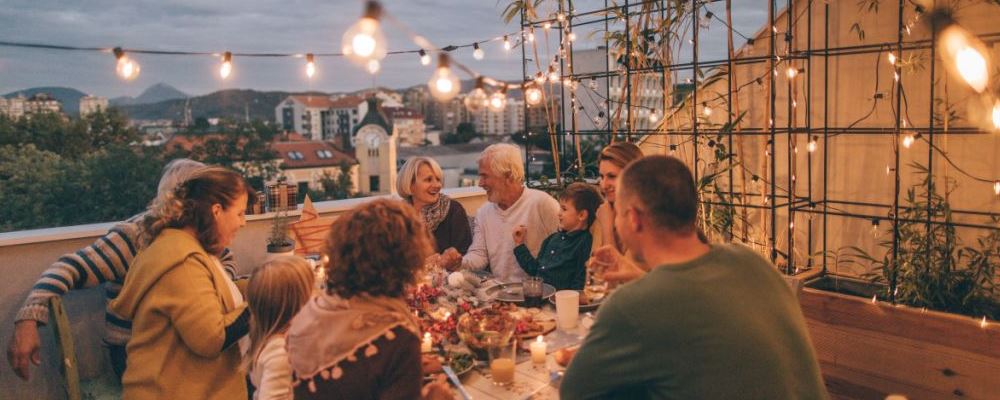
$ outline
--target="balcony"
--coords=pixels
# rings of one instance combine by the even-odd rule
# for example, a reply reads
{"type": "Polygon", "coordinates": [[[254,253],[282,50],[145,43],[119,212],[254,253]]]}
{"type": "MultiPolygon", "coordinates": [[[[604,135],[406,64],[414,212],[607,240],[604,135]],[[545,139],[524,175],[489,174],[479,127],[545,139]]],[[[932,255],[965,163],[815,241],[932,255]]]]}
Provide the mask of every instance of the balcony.
{"type": "MultiPolygon", "coordinates": [[[[45,269],[60,256],[90,244],[109,229],[114,223],[95,224],[14,232],[0,234],[0,269],[6,281],[0,301],[0,315],[5,323],[0,324],[0,336],[5,349],[12,335],[14,318],[31,287],[45,269]]],[[[81,379],[112,383],[113,375],[102,341],[105,300],[101,289],[73,291],[64,298],[73,333],[81,379]]],[[[42,328],[40,332],[42,343],[42,364],[33,368],[30,382],[21,381],[6,364],[0,377],[0,390],[3,398],[18,399],[65,399],[55,340],[49,328],[42,328]]],[[[247,216],[247,226],[241,229],[231,248],[238,262],[240,274],[246,274],[262,263],[266,255],[265,240],[269,232],[271,214],[247,216]]],[[[485,192],[477,187],[444,189],[445,193],[462,204],[470,216],[474,215],[477,209],[486,202],[485,192]]],[[[313,203],[322,216],[334,216],[344,212],[370,198],[353,199],[313,203]]]]}

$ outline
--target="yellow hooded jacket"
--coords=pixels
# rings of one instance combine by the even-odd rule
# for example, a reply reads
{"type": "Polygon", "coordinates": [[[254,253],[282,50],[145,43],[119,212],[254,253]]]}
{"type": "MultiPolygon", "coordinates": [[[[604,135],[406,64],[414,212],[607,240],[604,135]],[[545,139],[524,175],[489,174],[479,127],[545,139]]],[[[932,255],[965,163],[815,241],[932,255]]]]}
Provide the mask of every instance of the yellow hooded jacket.
{"type": "Polygon", "coordinates": [[[241,368],[239,346],[233,345],[243,333],[232,327],[245,325],[248,316],[245,305],[236,307],[224,275],[193,235],[181,230],[165,228],[150,245],[136,257],[119,296],[110,303],[110,311],[133,322],[133,334],[127,345],[128,361],[123,380],[123,398],[128,399],[246,399],[245,372],[241,368]]]}

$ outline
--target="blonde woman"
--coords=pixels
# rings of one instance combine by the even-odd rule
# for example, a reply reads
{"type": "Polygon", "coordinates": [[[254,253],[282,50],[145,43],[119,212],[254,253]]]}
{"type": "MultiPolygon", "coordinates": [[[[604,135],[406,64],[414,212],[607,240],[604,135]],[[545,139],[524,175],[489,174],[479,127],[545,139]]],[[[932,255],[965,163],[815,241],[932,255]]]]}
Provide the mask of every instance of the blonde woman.
{"type": "Polygon", "coordinates": [[[283,400],[292,398],[292,372],[285,346],[287,330],[292,319],[311,297],[314,276],[306,260],[298,256],[284,255],[276,258],[254,270],[249,280],[247,294],[250,313],[250,349],[244,362],[248,367],[250,379],[256,390],[253,397],[256,400],[283,400]]]}
{"type": "Polygon", "coordinates": [[[428,230],[435,240],[437,254],[449,248],[455,248],[459,253],[465,254],[472,242],[472,235],[466,211],[462,205],[441,193],[443,172],[436,161],[428,157],[412,157],[402,166],[397,179],[397,191],[399,195],[419,212],[428,230]]]}
{"type": "Polygon", "coordinates": [[[121,293],[109,304],[110,311],[132,322],[132,336],[127,345],[129,360],[122,381],[124,399],[220,399],[244,400],[248,397],[245,376],[241,366],[241,348],[249,345],[243,341],[248,331],[249,314],[242,295],[224,270],[218,258],[245,223],[245,210],[253,191],[238,173],[219,167],[208,167],[198,171],[166,198],[160,199],[152,206],[154,212],[143,221],[143,231],[155,239],[135,259],[133,268],[126,278],[121,293]]]}

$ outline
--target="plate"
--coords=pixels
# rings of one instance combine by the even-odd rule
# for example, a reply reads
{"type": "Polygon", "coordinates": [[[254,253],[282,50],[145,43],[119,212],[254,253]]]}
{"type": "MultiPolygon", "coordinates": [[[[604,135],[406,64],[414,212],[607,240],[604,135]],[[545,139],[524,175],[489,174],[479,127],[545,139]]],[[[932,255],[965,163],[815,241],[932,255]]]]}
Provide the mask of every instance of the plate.
{"type": "MultiPolygon", "coordinates": [[[[514,283],[503,283],[487,288],[484,292],[489,298],[500,301],[514,303],[524,303],[523,286],[519,281],[514,283]]],[[[552,297],[557,290],[551,285],[543,283],[543,299],[552,297]]]]}
{"type": "MultiPolygon", "coordinates": [[[[579,312],[590,312],[595,310],[600,307],[600,306],[607,298],[609,294],[604,294],[599,300],[593,301],[588,304],[579,306],[579,312]]],[[[549,298],[549,302],[555,306],[555,298],[549,298]]]]}
{"type": "MultiPolygon", "coordinates": [[[[444,356],[438,356],[439,360],[442,358],[446,359],[441,364],[447,363],[454,371],[457,376],[462,376],[472,371],[475,367],[475,359],[474,355],[470,353],[449,351],[444,356]]],[[[433,379],[433,375],[442,374],[444,370],[425,375],[424,379],[426,380],[433,379]]]]}

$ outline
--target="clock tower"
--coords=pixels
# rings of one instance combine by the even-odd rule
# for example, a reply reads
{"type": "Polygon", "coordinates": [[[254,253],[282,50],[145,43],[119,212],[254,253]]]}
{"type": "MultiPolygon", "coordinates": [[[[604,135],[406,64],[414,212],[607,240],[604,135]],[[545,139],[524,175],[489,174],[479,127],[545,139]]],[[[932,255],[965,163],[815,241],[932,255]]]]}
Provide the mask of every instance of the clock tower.
{"type": "Polygon", "coordinates": [[[394,128],[379,108],[377,99],[373,96],[367,100],[367,113],[352,132],[352,138],[355,144],[355,156],[359,163],[358,172],[358,189],[360,193],[375,194],[395,193],[395,182],[397,173],[396,160],[396,142],[394,138],[394,128]]]}

